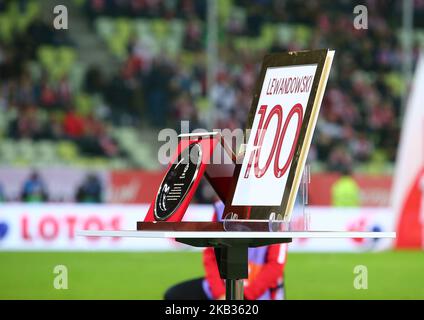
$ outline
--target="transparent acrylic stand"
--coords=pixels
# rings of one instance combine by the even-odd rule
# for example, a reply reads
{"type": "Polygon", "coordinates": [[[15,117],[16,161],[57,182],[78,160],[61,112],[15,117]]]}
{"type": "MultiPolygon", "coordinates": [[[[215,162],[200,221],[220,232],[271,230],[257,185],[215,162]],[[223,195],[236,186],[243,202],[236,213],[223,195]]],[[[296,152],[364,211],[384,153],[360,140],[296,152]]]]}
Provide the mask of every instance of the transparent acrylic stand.
{"type": "Polygon", "coordinates": [[[272,212],[267,220],[239,219],[236,213],[228,213],[223,220],[223,226],[225,231],[238,232],[278,232],[301,231],[309,231],[310,223],[310,216],[307,209],[308,201],[308,192],[310,181],[310,166],[306,164],[302,177],[290,221],[285,221],[283,218],[281,213],[272,212]],[[299,219],[293,219],[293,218],[302,217],[299,219]],[[294,220],[297,222],[292,222],[294,220]]]}

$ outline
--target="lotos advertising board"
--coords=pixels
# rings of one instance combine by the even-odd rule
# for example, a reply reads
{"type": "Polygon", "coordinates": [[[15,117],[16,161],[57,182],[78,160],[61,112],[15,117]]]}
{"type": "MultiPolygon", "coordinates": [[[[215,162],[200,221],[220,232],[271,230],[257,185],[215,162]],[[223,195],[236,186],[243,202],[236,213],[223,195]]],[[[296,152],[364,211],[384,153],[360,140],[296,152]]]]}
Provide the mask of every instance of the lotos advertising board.
{"type": "MultiPolygon", "coordinates": [[[[95,230],[136,230],[136,221],[143,219],[148,209],[148,205],[21,205],[0,205],[0,251],[153,251],[176,250],[192,250],[192,248],[176,242],[172,239],[101,238],[77,237],[75,234],[76,230],[88,229],[95,230]]],[[[325,207],[307,207],[307,212],[310,217],[310,230],[369,231],[390,231],[394,230],[391,210],[384,208],[344,209],[325,207]]],[[[388,239],[298,239],[289,245],[289,251],[347,251],[351,252],[369,250],[379,250],[389,248],[391,244],[388,239]]],[[[213,214],[213,207],[208,205],[191,205],[188,210],[185,219],[201,221],[207,221],[211,219],[213,214]]],[[[293,216],[292,223],[302,225],[303,216],[293,216]]]]}

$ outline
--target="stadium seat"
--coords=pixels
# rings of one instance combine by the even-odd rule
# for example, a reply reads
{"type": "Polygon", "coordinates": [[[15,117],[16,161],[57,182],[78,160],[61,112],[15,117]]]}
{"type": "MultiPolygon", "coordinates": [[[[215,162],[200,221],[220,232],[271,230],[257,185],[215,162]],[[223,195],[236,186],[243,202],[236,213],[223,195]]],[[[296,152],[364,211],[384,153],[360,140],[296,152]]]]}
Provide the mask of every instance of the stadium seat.
{"type": "Polygon", "coordinates": [[[139,167],[145,168],[150,165],[148,163],[150,158],[150,154],[149,150],[144,147],[146,147],[144,144],[140,147],[142,148],[135,148],[131,150],[131,156],[135,164],[139,167]]]}
{"type": "Polygon", "coordinates": [[[128,168],[129,165],[128,161],[122,158],[115,158],[110,160],[109,164],[108,164],[110,169],[118,170],[120,169],[124,169],[128,168]]]}
{"type": "Polygon", "coordinates": [[[58,49],[58,56],[60,63],[66,72],[70,70],[74,63],[76,59],[76,53],[74,48],[68,47],[63,46],[58,49]]]}
{"type": "Polygon", "coordinates": [[[6,132],[7,128],[8,128],[9,122],[7,118],[2,116],[1,118],[0,116],[0,140],[6,132]]]}
{"type": "Polygon", "coordinates": [[[58,157],[56,151],[55,145],[53,142],[49,141],[41,141],[37,143],[36,143],[35,147],[36,159],[38,159],[42,165],[50,165],[56,163],[58,157]]]}
{"type": "Polygon", "coordinates": [[[139,37],[144,35],[148,35],[152,33],[151,26],[149,21],[145,19],[136,19],[133,24],[133,26],[134,30],[139,37]]]}
{"type": "Polygon", "coordinates": [[[168,23],[164,21],[161,19],[154,19],[152,23],[152,30],[156,39],[159,41],[160,41],[167,37],[168,33],[168,23]]]}
{"type": "Polygon", "coordinates": [[[209,99],[206,97],[202,97],[196,100],[196,107],[200,112],[204,112],[208,110],[209,110],[210,106],[209,99]]]}
{"type": "Polygon", "coordinates": [[[423,47],[424,45],[424,30],[417,30],[415,36],[417,44],[418,43],[422,45],[423,47]]]}
{"type": "Polygon", "coordinates": [[[170,21],[169,24],[170,33],[172,38],[176,38],[180,41],[182,40],[185,30],[185,25],[183,21],[176,19],[170,21]]]}
{"type": "Polygon", "coordinates": [[[87,115],[92,111],[93,105],[92,97],[90,95],[82,93],[78,93],[76,97],[75,102],[77,110],[78,113],[82,115],[87,115]]]}
{"type": "Polygon", "coordinates": [[[83,84],[84,77],[86,70],[86,66],[83,64],[78,62],[74,62],[72,66],[68,72],[69,76],[69,82],[71,86],[72,89],[77,92],[79,91],[83,84]]]}
{"type": "Polygon", "coordinates": [[[163,51],[167,53],[171,58],[176,58],[180,50],[180,41],[179,43],[178,39],[172,38],[168,38],[162,41],[162,43],[163,51]]]}
{"type": "Polygon", "coordinates": [[[249,46],[250,38],[244,36],[242,37],[237,37],[234,41],[234,45],[237,50],[239,50],[243,51],[247,49],[247,48],[251,49],[249,46]]]}
{"type": "Polygon", "coordinates": [[[78,156],[78,149],[76,145],[72,142],[67,141],[63,141],[56,144],[56,152],[59,157],[66,162],[72,163],[76,161],[78,156]]]}
{"type": "Polygon", "coordinates": [[[32,79],[40,80],[42,73],[42,69],[41,65],[37,60],[33,60],[28,63],[28,69],[30,73],[32,79]]]}
{"type": "Polygon", "coordinates": [[[160,49],[159,44],[154,37],[150,34],[145,34],[140,37],[139,38],[140,43],[150,50],[150,52],[154,55],[158,54],[160,53],[160,49]]]}
{"type": "Polygon", "coordinates": [[[86,158],[86,162],[89,167],[91,168],[102,169],[106,169],[108,166],[109,161],[107,159],[100,157],[89,157],[91,158],[86,158]]]}
{"type": "Polygon", "coordinates": [[[29,1],[27,4],[27,8],[25,14],[18,14],[17,19],[17,26],[19,30],[21,32],[26,29],[30,22],[34,20],[39,13],[40,9],[40,3],[37,1],[29,1]]]}
{"type": "Polygon", "coordinates": [[[35,159],[35,151],[34,144],[31,140],[23,139],[25,140],[21,140],[16,143],[17,153],[18,158],[26,162],[30,162],[33,159],[35,159]]]}
{"type": "Polygon", "coordinates": [[[4,165],[13,164],[14,160],[16,159],[17,153],[17,149],[14,141],[10,139],[2,139],[0,143],[0,163],[4,165]]]}
{"type": "Polygon", "coordinates": [[[193,53],[185,51],[183,51],[180,58],[183,65],[187,66],[188,67],[193,66],[195,60],[194,57],[193,53]]]}
{"type": "Polygon", "coordinates": [[[74,4],[79,7],[83,7],[86,2],[86,0],[73,0],[74,4]]]}
{"type": "Polygon", "coordinates": [[[286,45],[293,39],[293,27],[289,25],[285,24],[280,24],[277,28],[277,39],[279,42],[280,43],[286,45]]]}
{"type": "Polygon", "coordinates": [[[55,51],[54,47],[46,45],[42,45],[38,50],[38,58],[42,66],[50,73],[54,73],[54,71],[56,67],[56,60],[55,51]]]}
{"type": "Polygon", "coordinates": [[[389,73],[388,73],[384,76],[384,80],[386,84],[395,94],[395,95],[400,96],[404,91],[405,87],[405,83],[402,76],[399,72],[394,71],[389,73]]]}
{"type": "Polygon", "coordinates": [[[115,28],[113,36],[113,39],[109,39],[109,43],[111,43],[115,54],[120,58],[126,58],[127,45],[133,31],[133,27],[130,19],[124,18],[119,18],[115,20],[115,28]]]}
{"type": "Polygon", "coordinates": [[[118,58],[122,60],[126,57],[127,51],[127,42],[122,37],[116,36],[114,36],[108,39],[108,45],[112,53],[118,58]]]}
{"type": "Polygon", "coordinates": [[[227,21],[230,15],[232,10],[234,10],[233,0],[229,0],[225,1],[221,1],[217,7],[218,9],[218,14],[219,18],[223,21],[227,21]]]}
{"type": "Polygon", "coordinates": [[[303,47],[306,47],[308,44],[310,40],[311,34],[311,29],[307,27],[302,25],[299,25],[295,27],[294,33],[294,37],[299,44],[303,47]]]}
{"type": "Polygon", "coordinates": [[[4,42],[8,43],[10,42],[12,38],[12,34],[13,26],[12,17],[10,17],[7,13],[5,14],[0,15],[0,37],[4,42]]]}
{"type": "Polygon", "coordinates": [[[157,159],[152,155],[154,154],[151,149],[151,146],[147,143],[140,141],[140,135],[136,129],[131,127],[122,127],[114,130],[113,135],[122,149],[124,151],[128,154],[131,160],[136,166],[140,167],[153,169],[157,169],[157,159]]]}
{"type": "Polygon", "coordinates": [[[95,26],[98,34],[105,40],[106,40],[110,39],[113,35],[114,31],[114,27],[113,23],[110,18],[103,17],[99,18],[95,21],[95,26]]]}
{"type": "Polygon", "coordinates": [[[115,36],[117,36],[128,40],[133,30],[131,19],[123,18],[117,18],[115,21],[115,36]]]}
{"type": "Polygon", "coordinates": [[[262,27],[261,34],[261,41],[263,41],[263,46],[265,47],[269,47],[273,44],[276,37],[276,35],[277,31],[275,25],[271,24],[266,24],[262,27]]]}

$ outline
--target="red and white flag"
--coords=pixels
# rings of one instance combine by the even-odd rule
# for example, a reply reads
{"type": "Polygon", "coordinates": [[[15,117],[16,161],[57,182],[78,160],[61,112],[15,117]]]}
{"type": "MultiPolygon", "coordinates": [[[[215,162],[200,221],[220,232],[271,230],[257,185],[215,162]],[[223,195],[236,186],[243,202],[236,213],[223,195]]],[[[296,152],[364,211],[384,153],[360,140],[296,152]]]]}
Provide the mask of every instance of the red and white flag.
{"type": "Polygon", "coordinates": [[[392,205],[397,221],[397,238],[395,244],[395,248],[424,248],[424,54],[421,54],[416,70],[406,111],[402,126],[400,142],[398,150],[393,188],[392,189],[392,205]]]}

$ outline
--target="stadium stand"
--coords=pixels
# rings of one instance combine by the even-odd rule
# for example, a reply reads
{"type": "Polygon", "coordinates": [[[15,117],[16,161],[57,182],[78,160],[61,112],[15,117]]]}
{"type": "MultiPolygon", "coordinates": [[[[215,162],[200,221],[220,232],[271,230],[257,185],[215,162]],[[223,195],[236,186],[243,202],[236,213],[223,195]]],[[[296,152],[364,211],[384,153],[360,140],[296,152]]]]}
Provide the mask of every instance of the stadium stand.
{"type": "MultiPolygon", "coordinates": [[[[247,1],[241,0],[223,1],[219,7],[219,68],[210,103],[207,98],[205,61],[206,23],[206,1],[74,0],[72,5],[78,9],[79,23],[86,23],[93,37],[101,39],[108,51],[112,71],[106,76],[106,67],[83,63],[81,48],[71,32],[54,32],[39,16],[42,1],[3,1],[0,10],[0,76],[2,81],[0,107],[4,116],[0,118],[0,164],[16,166],[47,166],[53,163],[108,168],[154,168],[155,151],[150,144],[159,128],[177,126],[176,120],[191,120],[191,128],[203,127],[211,109],[216,110],[214,128],[243,128],[261,58],[267,52],[333,47],[338,51],[310,156],[316,171],[351,171],[365,173],[391,173],[399,134],[403,88],[400,23],[395,11],[386,9],[400,6],[395,0],[387,7],[379,1],[369,1],[367,5],[373,17],[366,33],[359,32],[352,27],[352,15],[349,0],[329,5],[330,1],[279,1],[275,0],[247,1]],[[400,31],[392,34],[392,28],[400,31]]],[[[417,27],[423,27],[424,5],[419,2],[415,11],[417,27]]],[[[424,38],[423,29],[415,34],[415,55],[424,38]]]]}

